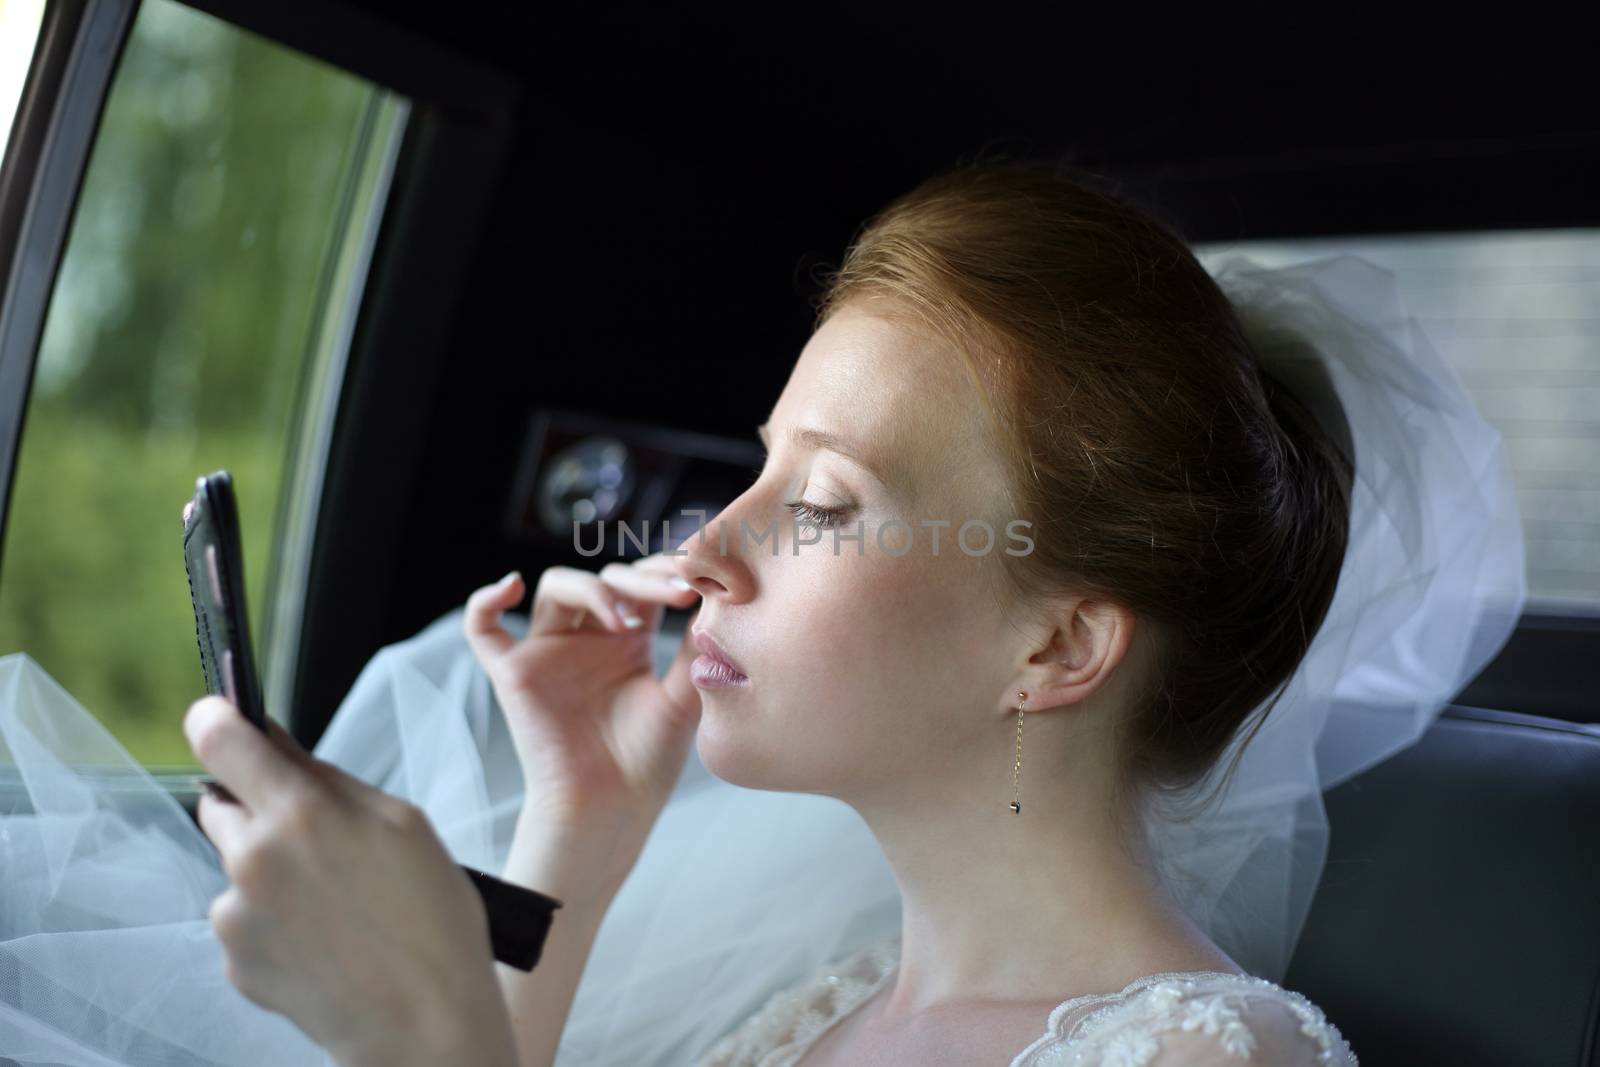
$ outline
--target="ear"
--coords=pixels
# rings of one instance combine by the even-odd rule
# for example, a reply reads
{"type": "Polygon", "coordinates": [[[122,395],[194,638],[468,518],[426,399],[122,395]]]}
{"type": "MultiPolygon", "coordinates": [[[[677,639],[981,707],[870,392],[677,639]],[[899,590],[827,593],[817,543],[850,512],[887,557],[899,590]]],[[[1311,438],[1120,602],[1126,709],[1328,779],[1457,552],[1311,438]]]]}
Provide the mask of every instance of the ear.
{"type": "Polygon", "coordinates": [[[1135,617],[1125,608],[1103,598],[1076,597],[1056,602],[1056,612],[1048,618],[1044,642],[1034,648],[1010,696],[1014,708],[1016,691],[1027,692],[1025,711],[1037,711],[1081,703],[1105,685],[1128,654],[1135,631],[1135,617]]]}

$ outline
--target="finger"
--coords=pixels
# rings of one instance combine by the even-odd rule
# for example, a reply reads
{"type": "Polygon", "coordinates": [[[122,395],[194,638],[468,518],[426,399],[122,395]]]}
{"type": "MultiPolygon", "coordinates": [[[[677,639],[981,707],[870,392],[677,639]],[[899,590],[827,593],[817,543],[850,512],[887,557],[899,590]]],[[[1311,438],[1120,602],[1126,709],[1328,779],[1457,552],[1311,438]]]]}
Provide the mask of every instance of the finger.
{"type": "Polygon", "coordinates": [[[191,747],[201,764],[249,808],[258,813],[280,799],[291,795],[311,782],[310,772],[248,721],[232,703],[220,696],[210,695],[193,702],[185,716],[183,726],[191,747]]]}
{"type": "Polygon", "coordinates": [[[241,847],[251,816],[249,811],[240,805],[223,800],[208,791],[202,790],[197,806],[197,821],[202,830],[215,846],[224,859],[224,869],[228,868],[229,858],[241,847]]]}
{"type": "Polygon", "coordinates": [[[681,562],[685,557],[681,555],[670,556],[663,550],[633,561],[634,566],[649,573],[661,574],[680,583],[680,587],[687,587],[688,583],[682,579],[681,562]]]}
{"type": "Polygon", "coordinates": [[[690,580],[692,575],[688,574],[684,565],[686,560],[685,555],[668,555],[663,551],[641,559],[634,564],[641,569],[653,574],[659,574],[665,577],[672,588],[695,592],[698,596],[699,592],[690,580]]]}
{"type": "Polygon", "coordinates": [[[595,628],[612,632],[628,632],[630,628],[625,625],[614,606],[615,594],[609,591],[594,573],[570,567],[552,566],[541,573],[535,594],[529,629],[529,637],[571,631],[578,609],[586,610],[595,628]]]}
{"type": "Polygon", "coordinates": [[[235,882],[210,902],[207,915],[217,939],[223,947],[224,975],[244,996],[265,1008],[283,1014],[292,1012],[292,1002],[282,996],[281,961],[268,957],[269,948],[282,942],[283,929],[273,918],[246,899],[246,892],[235,882]]]}
{"type": "Polygon", "coordinates": [[[470,594],[466,603],[463,620],[463,630],[468,643],[481,663],[486,666],[514,646],[515,640],[502,626],[500,620],[502,613],[520,601],[523,591],[521,574],[517,571],[512,571],[497,582],[480,588],[470,594]]]}
{"type": "Polygon", "coordinates": [[[615,610],[617,606],[614,597],[608,601],[612,606],[613,614],[617,618],[597,615],[585,607],[575,609],[571,625],[561,628],[568,631],[584,631],[602,633],[610,633],[627,629],[627,619],[615,610]]]}
{"type": "Polygon", "coordinates": [[[639,606],[669,605],[677,607],[687,607],[699,601],[699,594],[687,585],[674,585],[669,575],[642,570],[635,564],[612,562],[603,567],[599,573],[599,578],[629,601],[638,602],[639,606]]]}

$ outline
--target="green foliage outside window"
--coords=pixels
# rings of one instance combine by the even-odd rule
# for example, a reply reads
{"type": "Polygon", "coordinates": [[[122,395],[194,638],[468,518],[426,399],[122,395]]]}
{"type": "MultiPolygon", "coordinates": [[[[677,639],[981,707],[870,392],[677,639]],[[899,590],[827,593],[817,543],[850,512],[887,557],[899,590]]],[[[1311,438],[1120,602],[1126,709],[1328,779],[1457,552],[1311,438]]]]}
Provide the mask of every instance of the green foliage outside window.
{"type": "Polygon", "coordinates": [[[246,553],[246,584],[258,643],[280,498],[328,262],[339,239],[340,191],[354,173],[358,132],[377,91],[365,81],[168,0],[145,0],[119,65],[95,143],[51,303],[26,415],[0,565],[0,653],[28,652],[146,765],[194,766],[180,723],[187,705],[204,693],[181,549],[181,511],[198,475],[223,467],[235,474],[246,553]]]}

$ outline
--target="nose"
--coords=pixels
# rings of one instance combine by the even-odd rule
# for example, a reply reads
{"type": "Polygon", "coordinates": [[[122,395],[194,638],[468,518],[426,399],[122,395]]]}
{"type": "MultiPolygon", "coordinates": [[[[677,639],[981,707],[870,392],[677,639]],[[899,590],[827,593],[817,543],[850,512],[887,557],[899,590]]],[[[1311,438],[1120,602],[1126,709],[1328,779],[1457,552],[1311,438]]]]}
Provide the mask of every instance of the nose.
{"type": "Polygon", "coordinates": [[[684,554],[673,557],[679,575],[704,597],[738,602],[749,599],[754,593],[754,575],[744,555],[740,524],[733,504],[718,513],[711,517],[697,530],[687,535],[675,549],[684,554]]]}

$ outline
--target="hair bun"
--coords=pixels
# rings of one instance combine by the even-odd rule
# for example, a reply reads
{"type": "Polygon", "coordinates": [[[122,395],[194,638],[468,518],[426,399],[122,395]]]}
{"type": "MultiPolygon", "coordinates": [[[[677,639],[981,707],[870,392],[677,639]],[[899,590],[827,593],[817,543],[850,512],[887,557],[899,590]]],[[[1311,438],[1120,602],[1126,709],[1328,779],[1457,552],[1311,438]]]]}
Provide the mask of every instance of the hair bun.
{"type": "Polygon", "coordinates": [[[1252,344],[1271,410],[1292,439],[1320,431],[1353,469],[1355,454],[1348,419],[1324,363],[1310,344],[1301,338],[1278,335],[1264,352],[1252,344]]]}

